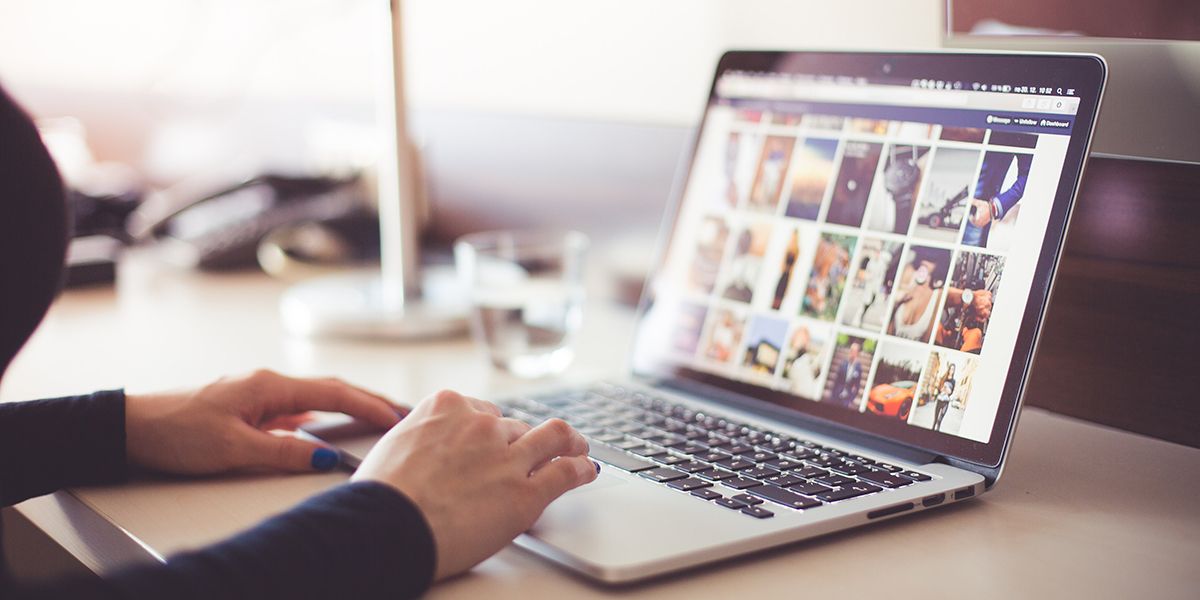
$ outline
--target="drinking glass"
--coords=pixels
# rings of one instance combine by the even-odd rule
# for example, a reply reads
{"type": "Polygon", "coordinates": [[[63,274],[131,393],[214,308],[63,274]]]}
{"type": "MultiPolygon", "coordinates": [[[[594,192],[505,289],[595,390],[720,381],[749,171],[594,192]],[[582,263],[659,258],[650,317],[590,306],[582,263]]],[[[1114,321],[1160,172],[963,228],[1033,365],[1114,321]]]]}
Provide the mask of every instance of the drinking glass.
{"type": "Polygon", "coordinates": [[[583,267],[588,245],[588,237],[577,231],[556,232],[538,231],[493,231],[470,234],[462,237],[455,244],[455,258],[457,269],[472,306],[472,331],[477,341],[485,346],[494,365],[520,377],[535,378],[562,372],[574,358],[572,342],[581,322],[584,297],[583,267]]]}

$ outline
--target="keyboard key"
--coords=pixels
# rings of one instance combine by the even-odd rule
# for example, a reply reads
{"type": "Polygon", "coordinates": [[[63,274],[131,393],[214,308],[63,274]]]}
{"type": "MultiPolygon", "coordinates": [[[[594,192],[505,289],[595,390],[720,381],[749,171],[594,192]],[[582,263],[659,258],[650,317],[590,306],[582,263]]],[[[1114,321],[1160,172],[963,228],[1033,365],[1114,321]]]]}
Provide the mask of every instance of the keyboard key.
{"type": "Polygon", "coordinates": [[[685,462],[676,464],[673,468],[689,473],[694,473],[712,468],[709,464],[693,460],[685,462]]]}
{"type": "Polygon", "coordinates": [[[732,509],[737,510],[748,507],[748,505],[737,500],[723,497],[715,500],[716,504],[732,509]]]}
{"type": "Polygon", "coordinates": [[[688,442],[683,438],[675,434],[664,434],[659,436],[658,435],[660,441],[656,442],[661,445],[673,448],[684,445],[688,442]]]}
{"type": "Polygon", "coordinates": [[[738,477],[735,473],[718,469],[708,469],[710,470],[701,471],[694,473],[696,475],[710,481],[720,481],[738,477]]]}
{"type": "Polygon", "coordinates": [[[708,452],[708,448],[701,444],[690,441],[684,445],[676,448],[676,451],[686,454],[699,454],[708,452]]]}
{"type": "Polygon", "coordinates": [[[758,479],[762,479],[776,475],[779,471],[759,466],[753,468],[744,470],[738,472],[738,476],[758,479]]]}
{"type": "Polygon", "coordinates": [[[624,439],[624,435],[623,433],[611,430],[605,430],[604,432],[593,436],[588,436],[594,439],[603,442],[612,442],[619,441],[624,439]]]}
{"type": "Polygon", "coordinates": [[[774,517],[774,513],[759,506],[751,506],[743,509],[739,512],[756,518],[763,519],[774,517]]]}
{"type": "Polygon", "coordinates": [[[799,446],[785,454],[788,456],[801,460],[818,457],[821,454],[816,450],[799,446]]]}
{"type": "Polygon", "coordinates": [[[691,491],[699,489],[711,487],[713,483],[690,477],[674,480],[669,482],[667,486],[684,491],[691,491]]]}
{"type": "Polygon", "coordinates": [[[784,471],[794,469],[802,468],[803,464],[799,461],[785,458],[778,458],[766,461],[760,464],[779,470],[784,471]]]}
{"type": "Polygon", "coordinates": [[[698,489],[691,492],[691,495],[695,496],[704,500],[711,500],[724,497],[720,493],[710,489],[698,489]]]}
{"type": "Polygon", "coordinates": [[[668,419],[667,422],[662,425],[661,428],[669,432],[676,433],[681,433],[687,430],[687,424],[674,419],[668,419]]]}
{"type": "Polygon", "coordinates": [[[922,473],[914,471],[901,471],[896,474],[904,477],[918,481],[927,481],[931,479],[931,477],[922,473]]]}
{"type": "Polygon", "coordinates": [[[745,455],[745,457],[757,463],[766,462],[766,461],[776,459],[777,455],[771,452],[759,450],[760,451],[745,455]]]}
{"type": "Polygon", "coordinates": [[[764,485],[749,490],[749,493],[788,507],[801,510],[815,507],[821,505],[821,501],[806,497],[785,489],[774,486],[764,485]]]}
{"type": "Polygon", "coordinates": [[[813,482],[802,482],[802,483],[786,486],[791,490],[803,494],[811,496],[827,492],[832,490],[832,488],[813,482]]]}
{"type": "Polygon", "coordinates": [[[753,505],[762,504],[763,500],[751,495],[743,493],[731,496],[732,499],[737,500],[744,503],[748,505],[753,505]]]}
{"type": "Polygon", "coordinates": [[[707,446],[712,450],[720,449],[723,450],[733,445],[733,442],[722,438],[710,437],[700,442],[707,446]]]}
{"type": "Polygon", "coordinates": [[[832,466],[841,464],[843,462],[841,457],[835,456],[831,454],[823,454],[815,458],[811,458],[806,460],[807,463],[821,467],[827,468],[832,466]]]}
{"type": "Polygon", "coordinates": [[[794,447],[795,441],[788,438],[775,437],[760,445],[761,447],[768,448],[772,451],[777,452],[784,452],[794,447]]]}
{"type": "Polygon", "coordinates": [[[731,458],[714,461],[715,464],[732,471],[738,471],[753,468],[755,464],[740,457],[731,457],[731,458]]]}
{"type": "Polygon", "coordinates": [[[622,450],[628,450],[645,446],[645,442],[636,438],[628,438],[612,444],[615,447],[622,450]]]}
{"type": "Polygon", "coordinates": [[[873,466],[878,469],[879,469],[893,473],[898,473],[902,475],[904,470],[901,467],[881,462],[876,462],[873,466]]]}
{"type": "Polygon", "coordinates": [[[912,484],[914,482],[908,478],[880,471],[864,473],[859,476],[860,478],[888,488],[897,488],[912,484]]]}
{"type": "Polygon", "coordinates": [[[882,488],[862,482],[856,482],[833,491],[817,494],[816,498],[826,502],[834,502],[881,491],[882,488]]]}
{"type": "Polygon", "coordinates": [[[741,490],[762,485],[759,481],[740,477],[735,477],[722,481],[721,483],[726,486],[736,490],[741,490]]]}
{"type": "Polygon", "coordinates": [[[656,461],[665,465],[670,466],[691,461],[690,457],[673,454],[668,454],[655,457],[656,461]]]}
{"type": "Polygon", "coordinates": [[[648,426],[656,427],[666,422],[666,418],[658,414],[647,412],[638,419],[638,421],[648,426]]]}
{"type": "Polygon", "coordinates": [[[829,475],[828,471],[818,468],[809,466],[811,467],[805,467],[801,469],[791,471],[792,474],[809,479],[827,476],[829,475]]]}
{"type": "Polygon", "coordinates": [[[817,478],[812,481],[834,487],[846,485],[854,483],[854,480],[840,475],[832,474],[826,476],[817,478]]]}
{"type": "Polygon", "coordinates": [[[687,474],[668,467],[659,467],[650,470],[639,472],[638,474],[654,481],[660,482],[667,482],[687,477],[687,474]]]}
{"type": "Polygon", "coordinates": [[[628,451],[643,457],[652,458],[665,455],[667,454],[666,449],[657,446],[645,445],[644,446],[628,449],[628,451]]]}
{"type": "Polygon", "coordinates": [[[658,467],[654,462],[630,455],[611,446],[593,440],[589,444],[589,457],[629,472],[638,472],[658,467]]]}
{"type": "Polygon", "coordinates": [[[662,444],[668,441],[668,434],[659,432],[651,435],[641,436],[644,441],[656,444],[662,444]]]}
{"type": "Polygon", "coordinates": [[[708,451],[694,455],[694,459],[706,462],[713,462],[725,459],[730,458],[730,455],[717,451],[708,451]]]}
{"type": "Polygon", "coordinates": [[[790,474],[780,474],[766,478],[764,482],[781,487],[787,487],[801,483],[805,483],[805,480],[790,474]]]}
{"type": "Polygon", "coordinates": [[[722,448],[722,450],[733,455],[752,454],[756,452],[756,449],[751,445],[743,443],[735,443],[732,445],[722,448]]]}
{"type": "Polygon", "coordinates": [[[865,473],[870,471],[870,468],[859,463],[853,462],[848,462],[838,465],[831,466],[832,471],[846,475],[857,475],[861,473],[865,473]]]}

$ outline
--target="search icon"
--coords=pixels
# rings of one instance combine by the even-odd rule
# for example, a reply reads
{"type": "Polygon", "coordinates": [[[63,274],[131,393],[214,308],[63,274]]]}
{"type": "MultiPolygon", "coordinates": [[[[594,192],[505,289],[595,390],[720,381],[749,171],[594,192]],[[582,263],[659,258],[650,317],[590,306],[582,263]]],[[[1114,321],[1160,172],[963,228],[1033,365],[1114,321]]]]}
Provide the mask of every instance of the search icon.
{"type": "Polygon", "coordinates": [[[1058,95],[1062,95],[1063,93],[1063,88],[1059,87],[1060,88],[1057,88],[1056,92],[1058,95]]]}

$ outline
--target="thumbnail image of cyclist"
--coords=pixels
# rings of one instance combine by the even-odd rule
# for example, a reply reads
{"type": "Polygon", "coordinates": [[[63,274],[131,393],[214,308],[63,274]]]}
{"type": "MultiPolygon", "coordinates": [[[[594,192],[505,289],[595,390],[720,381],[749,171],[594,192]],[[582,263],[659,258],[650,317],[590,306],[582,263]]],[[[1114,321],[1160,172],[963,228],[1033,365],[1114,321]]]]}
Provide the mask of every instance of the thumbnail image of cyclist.
{"type": "Polygon", "coordinates": [[[1032,155],[1004,152],[988,151],[985,155],[976,186],[974,197],[970,201],[967,224],[964,230],[962,244],[987,248],[989,232],[993,223],[1001,220],[1014,209],[1023,197],[1032,161],[1032,155]],[[1005,183],[1014,169],[1016,174],[1011,178],[1011,182],[1005,189],[1005,183]]]}

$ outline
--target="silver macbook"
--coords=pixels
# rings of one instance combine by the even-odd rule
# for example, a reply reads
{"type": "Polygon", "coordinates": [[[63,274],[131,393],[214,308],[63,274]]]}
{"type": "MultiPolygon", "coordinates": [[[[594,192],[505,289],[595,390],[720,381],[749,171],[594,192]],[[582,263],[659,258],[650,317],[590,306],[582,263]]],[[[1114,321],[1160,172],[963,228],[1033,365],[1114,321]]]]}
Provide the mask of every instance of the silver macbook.
{"type": "Polygon", "coordinates": [[[1105,81],[1105,64],[1097,56],[1045,54],[730,52],[719,63],[682,187],[664,227],[662,250],[640,306],[629,379],[500,400],[509,415],[534,423],[562,416],[590,439],[593,457],[606,465],[598,480],[555,501],[517,545],[606,583],[631,581],[978,497],[996,483],[1002,471],[1105,81]]]}

